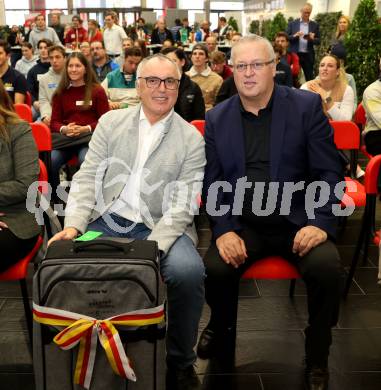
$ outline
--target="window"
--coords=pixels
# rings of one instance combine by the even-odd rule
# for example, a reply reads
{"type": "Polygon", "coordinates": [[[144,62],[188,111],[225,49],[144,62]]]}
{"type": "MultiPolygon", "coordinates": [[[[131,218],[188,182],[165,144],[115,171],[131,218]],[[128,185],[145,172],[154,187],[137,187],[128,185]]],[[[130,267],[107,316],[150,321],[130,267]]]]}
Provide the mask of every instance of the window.
{"type": "MultiPolygon", "coordinates": [[[[192,6],[191,8],[195,10],[204,10],[204,0],[192,0],[191,5],[192,6]]],[[[187,11],[190,7],[189,6],[189,1],[187,0],[178,0],[178,8],[181,9],[187,9],[187,11]]],[[[189,18],[189,15],[188,16],[189,18]]]]}
{"type": "Polygon", "coordinates": [[[29,5],[29,0],[18,0],[17,2],[13,0],[5,0],[5,9],[8,10],[20,9],[24,10],[24,14],[30,14],[29,9],[30,3],[29,5]]]}
{"type": "Polygon", "coordinates": [[[6,24],[10,26],[15,25],[19,25],[17,26],[24,25],[25,19],[25,15],[29,14],[29,10],[24,10],[20,11],[5,11],[5,14],[6,24]]]}

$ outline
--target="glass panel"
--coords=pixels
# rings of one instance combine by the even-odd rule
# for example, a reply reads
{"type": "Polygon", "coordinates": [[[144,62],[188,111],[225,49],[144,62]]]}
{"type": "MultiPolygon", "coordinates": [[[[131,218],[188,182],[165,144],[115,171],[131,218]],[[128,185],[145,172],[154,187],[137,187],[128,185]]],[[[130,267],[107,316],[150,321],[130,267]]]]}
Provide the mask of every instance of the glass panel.
{"type": "MultiPolygon", "coordinates": [[[[204,8],[204,0],[192,0],[191,4],[193,9],[203,10],[204,8]]],[[[181,9],[189,9],[189,0],[178,0],[178,8],[181,9]]]]}
{"type": "Polygon", "coordinates": [[[28,14],[29,14],[29,10],[24,10],[20,11],[5,11],[5,14],[6,24],[10,26],[15,25],[24,25],[25,19],[25,15],[28,14]]]}
{"type": "Polygon", "coordinates": [[[67,0],[45,0],[45,8],[48,9],[56,9],[60,10],[63,8],[67,8],[67,0]]]}
{"type": "Polygon", "coordinates": [[[26,13],[29,13],[29,0],[17,0],[19,1],[11,0],[5,0],[4,5],[5,3],[5,9],[8,10],[15,9],[19,9],[26,10],[25,14],[26,13]]]}
{"type": "Polygon", "coordinates": [[[146,8],[162,9],[163,7],[163,0],[146,0],[146,8]]]}

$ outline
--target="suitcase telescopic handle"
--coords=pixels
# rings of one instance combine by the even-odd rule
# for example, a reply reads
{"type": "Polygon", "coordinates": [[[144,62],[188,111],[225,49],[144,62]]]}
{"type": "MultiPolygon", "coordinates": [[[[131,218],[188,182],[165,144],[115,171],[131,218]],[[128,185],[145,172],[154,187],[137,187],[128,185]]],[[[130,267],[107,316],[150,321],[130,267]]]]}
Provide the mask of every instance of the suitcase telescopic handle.
{"type": "Polygon", "coordinates": [[[102,245],[103,246],[127,253],[131,248],[130,247],[130,243],[126,242],[118,242],[110,240],[102,239],[96,239],[98,240],[84,242],[76,241],[73,242],[73,248],[74,252],[77,252],[85,250],[91,247],[102,245]]]}

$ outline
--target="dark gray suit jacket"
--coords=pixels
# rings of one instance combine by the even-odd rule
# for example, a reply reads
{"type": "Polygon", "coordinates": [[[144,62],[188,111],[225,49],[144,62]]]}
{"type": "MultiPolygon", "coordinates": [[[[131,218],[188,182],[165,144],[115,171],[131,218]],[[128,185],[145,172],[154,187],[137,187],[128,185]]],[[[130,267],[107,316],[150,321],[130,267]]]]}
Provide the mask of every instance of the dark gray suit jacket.
{"type": "Polygon", "coordinates": [[[22,239],[27,239],[36,236],[41,231],[33,215],[26,210],[26,199],[29,186],[38,179],[39,170],[38,153],[31,131],[30,126],[25,122],[21,122],[17,124],[7,125],[10,132],[10,142],[6,142],[3,138],[0,137],[0,213],[5,213],[5,216],[0,216],[0,220],[6,223],[13,234],[22,239]]]}

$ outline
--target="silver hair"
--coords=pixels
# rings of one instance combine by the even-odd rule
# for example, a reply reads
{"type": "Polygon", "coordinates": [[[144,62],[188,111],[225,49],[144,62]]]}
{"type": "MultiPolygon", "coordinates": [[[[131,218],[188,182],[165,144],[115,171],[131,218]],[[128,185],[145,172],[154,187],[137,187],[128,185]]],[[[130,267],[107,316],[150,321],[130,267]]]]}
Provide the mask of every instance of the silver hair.
{"type": "Polygon", "coordinates": [[[142,72],[145,65],[150,61],[156,58],[161,61],[166,61],[170,63],[174,68],[176,71],[179,80],[180,78],[181,80],[181,73],[176,63],[164,55],[160,53],[159,53],[152,55],[143,59],[139,64],[137,68],[136,75],[137,79],[139,78],[142,72]]]}
{"type": "Polygon", "coordinates": [[[244,44],[251,43],[263,43],[265,46],[269,56],[269,60],[273,60],[275,59],[275,55],[273,47],[270,41],[265,38],[255,34],[250,34],[246,36],[241,38],[233,47],[231,51],[231,59],[233,63],[235,58],[236,52],[239,47],[244,44]]]}

